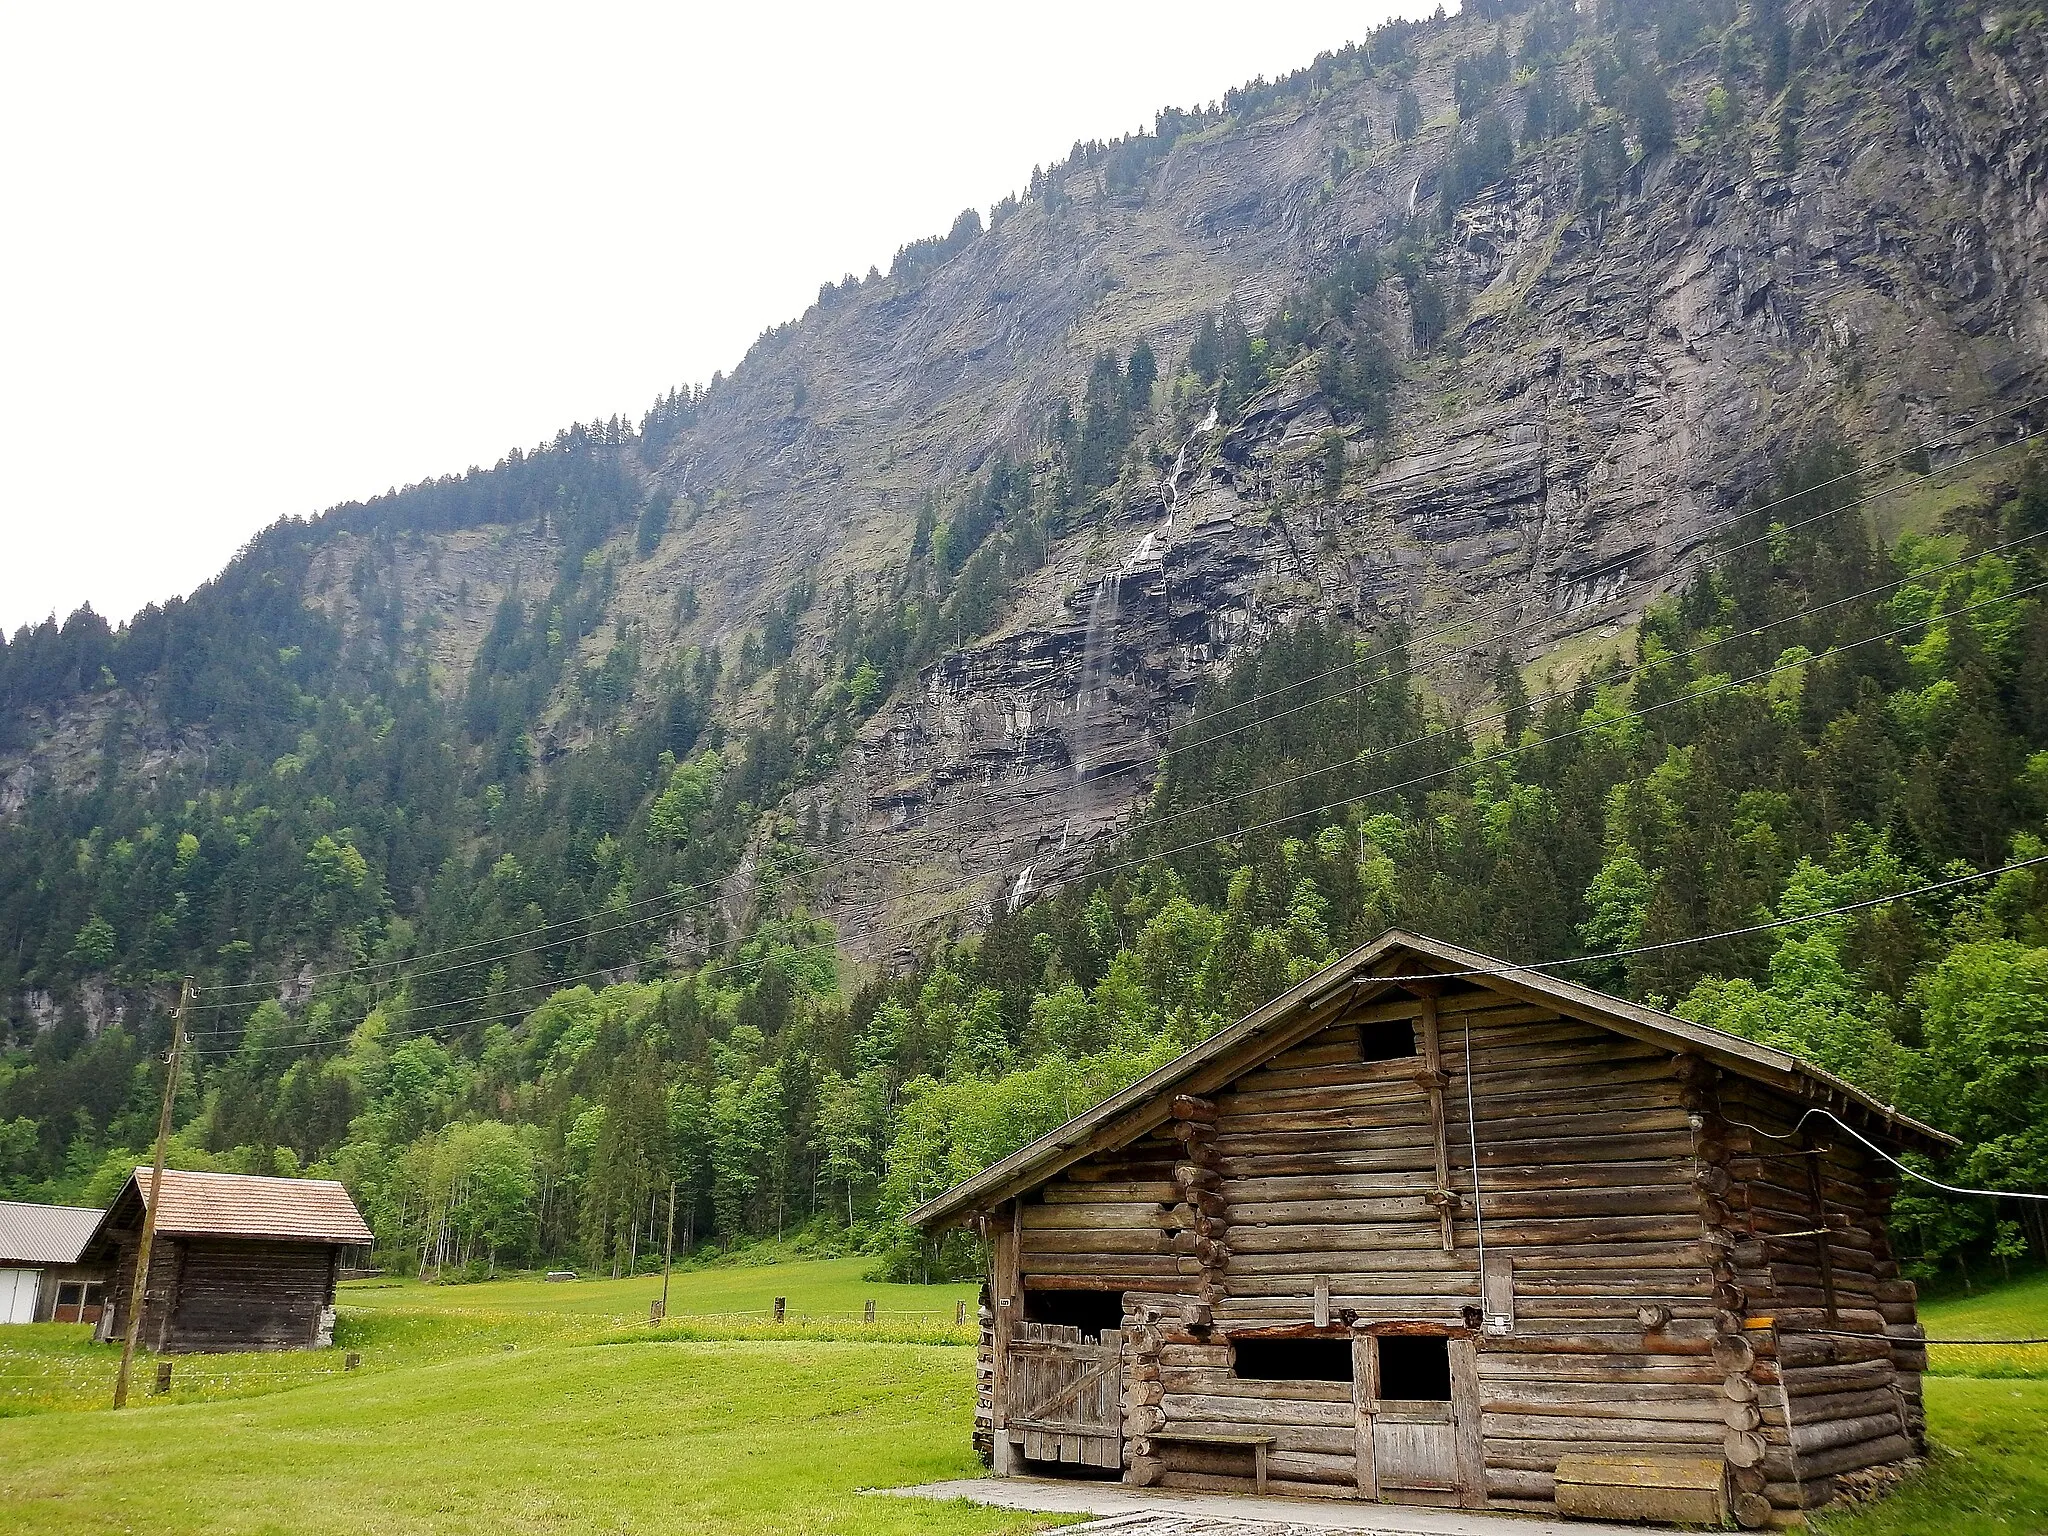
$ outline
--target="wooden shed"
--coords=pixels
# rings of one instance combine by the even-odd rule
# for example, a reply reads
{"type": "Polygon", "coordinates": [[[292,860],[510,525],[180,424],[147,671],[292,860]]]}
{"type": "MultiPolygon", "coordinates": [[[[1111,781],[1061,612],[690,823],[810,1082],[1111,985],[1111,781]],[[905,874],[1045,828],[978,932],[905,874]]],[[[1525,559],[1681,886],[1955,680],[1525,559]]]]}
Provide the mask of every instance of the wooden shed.
{"type": "Polygon", "coordinates": [[[971,1223],[988,1247],[977,1438],[998,1474],[1074,1471],[1151,1485],[1704,1523],[1783,1524],[1923,1450],[1924,1335],[1887,1240],[1892,1171],[1844,1126],[1882,1147],[1930,1150],[1953,1143],[1795,1056],[1454,946],[1393,931],[1321,971],[1159,1071],[911,1213],[923,1228],[971,1223]]]}
{"type": "MultiPolygon", "coordinates": [[[[332,1180],[278,1178],[166,1170],[163,1177],[140,1339],[147,1349],[168,1353],[276,1350],[323,1347],[331,1343],[336,1283],[344,1251],[372,1243],[372,1234],[343,1186],[332,1180]]],[[[138,1167],[103,1217],[86,1252],[111,1264],[111,1281],[99,1337],[110,1340],[125,1336],[133,1292],[135,1258],[152,1170],[138,1167]]]]}

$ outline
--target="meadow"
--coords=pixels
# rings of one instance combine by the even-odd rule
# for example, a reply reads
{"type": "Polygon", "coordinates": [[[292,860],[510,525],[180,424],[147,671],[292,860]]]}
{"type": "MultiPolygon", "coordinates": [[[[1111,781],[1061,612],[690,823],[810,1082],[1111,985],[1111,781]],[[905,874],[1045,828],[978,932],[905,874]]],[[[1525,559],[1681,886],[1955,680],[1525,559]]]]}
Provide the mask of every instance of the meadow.
{"type": "MultiPolygon", "coordinates": [[[[84,1341],[82,1329],[14,1328],[0,1346],[0,1524],[11,1533],[454,1533],[515,1531],[991,1533],[1043,1528],[1055,1519],[869,1496],[861,1491],[976,1473],[968,1438],[974,1371],[971,1331],[952,1322],[972,1286],[884,1286],[861,1280],[861,1259],[679,1272],[662,1326],[647,1323],[660,1278],[559,1283],[523,1278],[456,1287],[376,1280],[344,1286],[336,1350],[294,1356],[178,1358],[167,1397],[149,1395],[153,1366],[138,1369],[140,1433],[107,1433],[113,1352],[84,1341]],[[788,1299],[784,1324],[769,1321],[775,1296],[788,1299]],[[348,1351],[362,1356],[358,1371],[338,1369],[348,1351]]],[[[2007,1536],[2048,1531],[2048,1363],[2041,1350],[1940,1350],[1926,1390],[1937,1451],[1928,1468],[1887,1500],[1821,1520],[1825,1536],[2007,1536]]],[[[2048,1335],[2048,1276],[1925,1306],[1929,1333],[1947,1338],[2048,1335]]]]}

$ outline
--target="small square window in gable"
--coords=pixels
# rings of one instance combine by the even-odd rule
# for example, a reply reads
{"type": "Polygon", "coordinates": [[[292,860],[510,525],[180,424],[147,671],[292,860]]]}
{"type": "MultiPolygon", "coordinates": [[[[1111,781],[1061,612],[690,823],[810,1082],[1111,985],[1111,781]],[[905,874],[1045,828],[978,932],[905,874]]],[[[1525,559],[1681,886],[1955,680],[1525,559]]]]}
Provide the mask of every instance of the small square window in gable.
{"type": "Polygon", "coordinates": [[[1361,1060],[1368,1062],[1388,1061],[1414,1057],[1418,1053],[1413,1022],[1407,1019],[1366,1021],[1358,1026],[1361,1060]]]}

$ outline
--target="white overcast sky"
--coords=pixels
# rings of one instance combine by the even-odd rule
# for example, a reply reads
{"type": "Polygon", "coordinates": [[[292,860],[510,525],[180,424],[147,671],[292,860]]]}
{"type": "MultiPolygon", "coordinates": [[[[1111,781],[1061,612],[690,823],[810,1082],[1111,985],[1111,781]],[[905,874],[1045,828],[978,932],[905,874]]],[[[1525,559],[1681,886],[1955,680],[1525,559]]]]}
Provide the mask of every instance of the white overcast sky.
{"type": "Polygon", "coordinates": [[[899,243],[944,230],[963,206],[987,207],[1080,139],[1131,132],[1162,106],[1209,101],[1240,80],[1295,68],[1385,19],[1435,2],[932,5],[23,4],[0,5],[0,627],[13,629],[88,601],[111,620],[200,583],[267,522],[495,458],[577,419],[639,413],[659,391],[731,367],[762,328],[802,312],[822,281],[888,262],[899,243]]]}

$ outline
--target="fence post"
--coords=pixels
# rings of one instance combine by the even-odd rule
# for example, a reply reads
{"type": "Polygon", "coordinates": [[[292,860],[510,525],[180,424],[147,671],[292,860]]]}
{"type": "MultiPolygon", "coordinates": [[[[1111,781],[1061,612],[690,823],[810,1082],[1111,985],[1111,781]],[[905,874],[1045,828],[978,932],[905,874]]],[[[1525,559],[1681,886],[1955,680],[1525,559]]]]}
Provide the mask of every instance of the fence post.
{"type": "Polygon", "coordinates": [[[360,1353],[351,1351],[345,1354],[343,1365],[344,1371],[353,1371],[359,1368],[361,1363],[360,1353]]]}
{"type": "Polygon", "coordinates": [[[786,1297],[776,1296],[773,1303],[773,1319],[775,1323],[780,1324],[785,1320],[786,1297]]]}
{"type": "Polygon", "coordinates": [[[657,1298],[650,1301],[649,1308],[649,1324],[657,1324],[664,1320],[665,1310],[663,1301],[657,1298]]]}
{"type": "Polygon", "coordinates": [[[873,1324],[876,1319],[876,1302],[873,1298],[866,1300],[864,1307],[864,1323],[873,1324]]]}
{"type": "Polygon", "coordinates": [[[964,1326],[966,1321],[967,1305],[966,1300],[962,1299],[956,1303],[956,1326],[964,1326]]]}
{"type": "Polygon", "coordinates": [[[166,1394],[170,1389],[174,1365],[168,1360],[160,1360],[157,1365],[154,1393],[158,1395],[166,1394]]]}

